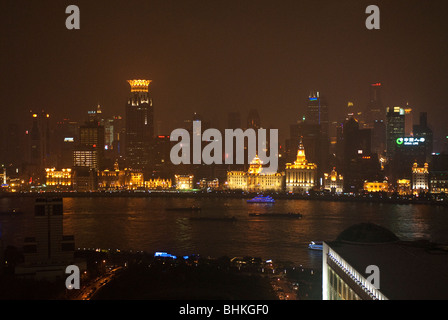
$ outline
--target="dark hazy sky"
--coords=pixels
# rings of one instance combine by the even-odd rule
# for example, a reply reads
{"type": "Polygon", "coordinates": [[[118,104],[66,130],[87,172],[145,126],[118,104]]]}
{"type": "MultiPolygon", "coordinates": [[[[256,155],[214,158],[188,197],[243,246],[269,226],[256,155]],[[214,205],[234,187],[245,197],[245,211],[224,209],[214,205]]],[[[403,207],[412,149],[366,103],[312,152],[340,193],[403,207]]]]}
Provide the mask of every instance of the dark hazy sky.
{"type": "Polygon", "coordinates": [[[156,118],[167,122],[170,118],[189,119],[194,111],[200,113],[215,126],[225,125],[227,111],[240,111],[244,119],[251,108],[258,108],[263,125],[288,130],[288,125],[296,121],[304,112],[306,98],[310,90],[317,89],[327,97],[332,121],[340,119],[348,100],[363,108],[368,100],[370,82],[383,82],[383,100],[386,105],[403,105],[407,102],[418,111],[428,111],[430,122],[440,135],[446,134],[448,77],[448,0],[419,1],[409,0],[366,1],[362,0],[319,1],[285,0],[228,0],[224,1],[162,0],[1,0],[0,5],[0,29],[1,43],[0,62],[2,115],[12,120],[30,109],[47,109],[57,118],[66,117],[79,118],[100,102],[106,115],[124,114],[124,107],[129,91],[127,79],[143,78],[153,80],[151,88],[156,118]],[[65,28],[65,8],[72,3],[78,5],[81,12],[81,30],[70,31],[65,28]],[[372,3],[381,9],[381,30],[370,31],[365,28],[365,8],[372,3]]]}

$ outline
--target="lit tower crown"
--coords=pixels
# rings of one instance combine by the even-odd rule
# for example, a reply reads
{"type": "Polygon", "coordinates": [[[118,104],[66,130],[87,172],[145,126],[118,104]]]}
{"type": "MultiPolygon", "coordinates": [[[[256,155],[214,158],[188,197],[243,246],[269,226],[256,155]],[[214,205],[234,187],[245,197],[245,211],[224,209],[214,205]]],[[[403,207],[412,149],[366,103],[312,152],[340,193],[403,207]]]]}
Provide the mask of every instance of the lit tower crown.
{"type": "Polygon", "coordinates": [[[296,163],[302,163],[306,162],[305,149],[301,138],[297,154],[297,158],[296,163]]]}
{"type": "Polygon", "coordinates": [[[258,156],[257,154],[254,159],[251,161],[250,166],[248,172],[252,174],[260,174],[262,170],[262,162],[258,156]]]}
{"type": "Polygon", "coordinates": [[[131,92],[149,92],[149,86],[152,81],[153,80],[128,80],[129,85],[130,83],[131,88],[131,92]]]}

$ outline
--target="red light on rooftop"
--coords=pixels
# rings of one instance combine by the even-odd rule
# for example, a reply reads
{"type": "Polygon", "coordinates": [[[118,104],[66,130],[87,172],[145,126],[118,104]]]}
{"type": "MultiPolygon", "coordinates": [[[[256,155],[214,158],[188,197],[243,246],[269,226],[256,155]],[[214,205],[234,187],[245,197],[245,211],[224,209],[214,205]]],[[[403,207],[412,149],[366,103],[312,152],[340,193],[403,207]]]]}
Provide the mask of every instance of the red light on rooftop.
{"type": "Polygon", "coordinates": [[[381,86],[381,83],[376,83],[372,84],[372,86],[377,87],[381,86]]]}

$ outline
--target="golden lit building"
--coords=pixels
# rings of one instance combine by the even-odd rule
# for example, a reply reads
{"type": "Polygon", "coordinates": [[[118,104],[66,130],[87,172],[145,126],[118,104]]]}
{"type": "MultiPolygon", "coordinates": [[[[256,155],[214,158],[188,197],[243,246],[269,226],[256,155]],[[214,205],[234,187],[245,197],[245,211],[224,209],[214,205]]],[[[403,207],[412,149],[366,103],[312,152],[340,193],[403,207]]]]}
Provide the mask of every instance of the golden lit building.
{"type": "Polygon", "coordinates": [[[286,191],[293,192],[307,192],[317,185],[317,165],[313,163],[309,163],[306,158],[305,149],[301,140],[297,154],[297,158],[295,162],[286,164],[286,191]]]}
{"type": "Polygon", "coordinates": [[[181,190],[190,190],[194,189],[194,176],[192,175],[175,175],[175,177],[176,189],[181,190]]]}
{"type": "Polygon", "coordinates": [[[71,187],[73,183],[72,178],[72,169],[68,168],[67,169],[57,170],[54,168],[47,168],[45,169],[46,173],[46,185],[48,186],[52,186],[71,187]]]}
{"type": "Polygon", "coordinates": [[[169,189],[172,187],[172,183],[171,179],[163,179],[157,178],[159,179],[151,179],[144,182],[145,186],[145,189],[150,190],[164,190],[169,189]]]}
{"type": "Polygon", "coordinates": [[[219,181],[217,178],[213,179],[207,179],[203,178],[205,179],[201,179],[199,183],[201,189],[210,189],[215,190],[219,189],[219,181]]]}
{"type": "Polygon", "coordinates": [[[407,179],[400,179],[398,180],[397,181],[397,193],[400,195],[408,195],[412,194],[411,187],[411,180],[407,179]]]}
{"type": "Polygon", "coordinates": [[[413,194],[416,194],[429,192],[429,176],[428,163],[425,163],[423,167],[418,167],[418,163],[414,163],[412,170],[412,190],[413,194]]]}
{"type": "Polygon", "coordinates": [[[364,191],[369,192],[375,193],[376,192],[388,192],[389,190],[389,183],[386,181],[380,182],[376,181],[372,182],[366,181],[364,183],[364,191]]]}
{"type": "Polygon", "coordinates": [[[324,173],[324,188],[325,190],[329,190],[334,193],[342,193],[343,191],[344,182],[343,177],[342,175],[337,173],[337,172],[334,168],[330,174],[326,173],[324,173]]]}
{"type": "Polygon", "coordinates": [[[227,173],[227,187],[232,190],[240,189],[246,191],[252,192],[275,191],[281,191],[283,187],[284,174],[280,173],[275,173],[271,174],[263,173],[262,162],[257,155],[250,164],[248,172],[240,171],[231,171],[227,173]]]}
{"type": "Polygon", "coordinates": [[[128,169],[120,170],[117,163],[114,164],[114,170],[103,170],[98,172],[98,186],[100,190],[131,190],[139,188],[143,188],[145,185],[144,177],[142,172],[134,171],[128,169]]]}

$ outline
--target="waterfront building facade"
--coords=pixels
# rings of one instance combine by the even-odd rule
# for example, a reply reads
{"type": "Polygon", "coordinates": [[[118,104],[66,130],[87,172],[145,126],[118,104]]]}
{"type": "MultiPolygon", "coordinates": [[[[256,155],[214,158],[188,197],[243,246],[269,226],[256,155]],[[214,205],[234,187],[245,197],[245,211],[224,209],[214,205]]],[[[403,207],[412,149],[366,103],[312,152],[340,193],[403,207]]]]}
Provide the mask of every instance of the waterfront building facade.
{"type": "Polygon", "coordinates": [[[389,192],[390,190],[390,186],[388,182],[386,181],[381,182],[377,181],[369,182],[370,181],[365,181],[364,186],[364,191],[371,193],[382,192],[389,192]]]}
{"type": "Polygon", "coordinates": [[[329,173],[324,173],[324,179],[323,183],[324,185],[324,189],[327,190],[331,191],[333,193],[342,193],[344,190],[344,180],[342,175],[337,173],[336,169],[335,168],[328,174],[329,173]]]}
{"type": "Polygon", "coordinates": [[[412,168],[412,190],[413,194],[417,195],[420,193],[425,193],[429,192],[429,167],[428,163],[424,163],[423,167],[419,167],[417,163],[414,163],[413,167],[412,168]]]}
{"type": "Polygon", "coordinates": [[[235,190],[242,190],[250,192],[279,191],[283,190],[284,185],[283,181],[284,177],[284,173],[263,173],[263,165],[261,161],[257,155],[251,162],[249,168],[247,172],[241,171],[229,171],[227,174],[227,185],[228,189],[235,190]]]}
{"type": "Polygon", "coordinates": [[[175,175],[175,179],[176,189],[179,190],[190,190],[194,189],[194,175],[175,175]]]}
{"type": "Polygon", "coordinates": [[[286,176],[286,191],[291,192],[300,192],[302,193],[307,192],[314,188],[317,184],[317,165],[313,163],[309,163],[306,158],[305,149],[301,140],[299,146],[297,153],[296,161],[293,163],[287,163],[285,172],[286,176]]]}

